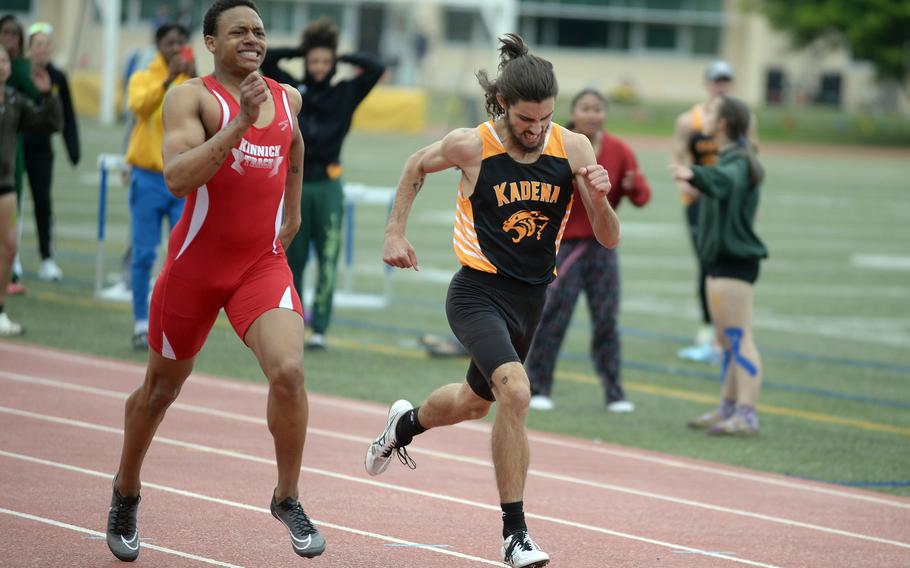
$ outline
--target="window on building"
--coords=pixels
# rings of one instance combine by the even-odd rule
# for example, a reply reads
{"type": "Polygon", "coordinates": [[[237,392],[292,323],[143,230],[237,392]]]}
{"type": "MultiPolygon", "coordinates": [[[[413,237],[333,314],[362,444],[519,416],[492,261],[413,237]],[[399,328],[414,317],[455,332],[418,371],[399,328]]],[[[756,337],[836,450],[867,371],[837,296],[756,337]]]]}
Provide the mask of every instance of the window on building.
{"type": "Polygon", "coordinates": [[[344,15],[344,6],[337,3],[322,2],[320,3],[307,4],[307,17],[308,21],[312,21],[321,17],[327,17],[340,26],[343,21],[344,15]]]}
{"type": "Polygon", "coordinates": [[[584,48],[606,48],[608,44],[608,22],[597,20],[587,20],[560,18],[557,22],[558,43],[561,47],[584,48]]]}
{"type": "Polygon", "coordinates": [[[699,55],[719,55],[721,46],[721,29],[717,27],[707,26],[696,26],[693,28],[692,53],[699,55]]]}
{"type": "Polygon", "coordinates": [[[645,24],[645,47],[649,49],[662,50],[674,50],[677,46],[677,39],[678,31],[676,26],[664,24],[645,24]]]}
{"type": "Polygon", "coordinates": [[[32,0],[5,0],[3,4],[3,13],[10,12],[30,12],[32,8],[32,0]]]}
{"type": "Polygon", "coordinates": [[[480,14],[476,11],[451,8],[444,9],[444,32],[446,41],[460,43],[468,43],[481,40],[484,34],[484,25],[480,14]]]}

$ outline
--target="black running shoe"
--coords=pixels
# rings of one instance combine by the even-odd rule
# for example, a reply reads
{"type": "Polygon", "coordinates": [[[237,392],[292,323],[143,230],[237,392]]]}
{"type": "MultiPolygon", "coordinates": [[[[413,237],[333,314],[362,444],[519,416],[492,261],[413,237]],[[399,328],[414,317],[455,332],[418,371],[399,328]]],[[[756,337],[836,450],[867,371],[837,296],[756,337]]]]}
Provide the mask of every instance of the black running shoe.
{"type": "Polygon", "coordinates": [[[119,494],[114,484],[109,512],[106,539],[110,550],[120,561],[131,562],[139,556],[140,542],[137,526],[137,517],[138,505],[141,499],[138,495],[134,497],[124,497],[119,494]]]}
{"type": "Polygon", "coordinates": [[[293,549],[297,555],[307,558],[313,558],[322,554],[326,546],[325,540],[311,522],[298,500],[288,497],[279,504],[273,495],[270,508],[273,516],[284,524],[290,533],[293,549]]]}

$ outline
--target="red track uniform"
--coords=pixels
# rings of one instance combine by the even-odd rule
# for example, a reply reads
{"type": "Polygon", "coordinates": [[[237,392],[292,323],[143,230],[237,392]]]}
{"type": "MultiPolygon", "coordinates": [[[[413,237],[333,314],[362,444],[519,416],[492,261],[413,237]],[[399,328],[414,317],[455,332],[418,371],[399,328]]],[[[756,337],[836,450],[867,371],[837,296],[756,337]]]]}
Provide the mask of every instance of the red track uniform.
{"type": "MultiPolygon", "coordinates": [[[[285,183],[294,124],[286,92],[278,83],[266,78],[276,109],[272,123],[262,128],[251,126],[213,177],[188,196],[183,215],[171,233],[165,265],[157,280],[151,300],[149,343],[151,348],[166,358],[185,359],[195,356],[203,345],[220,309],[224,309],[238,336],[243,339],[251,324],[263,313],[274,308],[292,309],[302,315],[300,297],[295,289],[282,245],[278,237],[283,215],[285,183]]],[[[231,94],[211,75],[201,78],[221,106],[221,129],[241,111],[231,94]]]]}

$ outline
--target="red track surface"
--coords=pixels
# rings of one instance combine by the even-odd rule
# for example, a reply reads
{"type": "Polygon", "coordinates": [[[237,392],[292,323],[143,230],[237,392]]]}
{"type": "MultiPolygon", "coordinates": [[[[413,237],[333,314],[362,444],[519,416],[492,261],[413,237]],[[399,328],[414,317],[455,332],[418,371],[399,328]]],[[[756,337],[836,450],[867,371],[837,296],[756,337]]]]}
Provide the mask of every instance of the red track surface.
{"type": "MultiPolygon", "coordinates": [[[[194,374],[163,422],[143,470],[143,498],[139,519],[144,548],[138,562],[145,566],[220,565],[224,566],[447,567],[498,565],[500,521],[486,423],[469,424],[427,432],[410,449],[419,466],[415,472],[394,464],[378,479],[364,474],[362,462],[366,447],[385,422],[386,407],[319,395],[310,395],[311,418],[301,481],[301,500],[329,542],[324,556],[308,561],[293,555],[286,531],[267,511],[275,476],[272,442],[264,421],[266,387],[194,374]]],[[[531,534],[552,557],[554,567],[743,566],[910,567],[910,500],[626,448],[539,433],[531,433],[532,459],[525,500],[531,534]]],[[[103,541],[111,478],[119,457],[124,399],[141,381],[145,369],[137,365],[0,341],[0,566],[118,566],[103,541]]]]}

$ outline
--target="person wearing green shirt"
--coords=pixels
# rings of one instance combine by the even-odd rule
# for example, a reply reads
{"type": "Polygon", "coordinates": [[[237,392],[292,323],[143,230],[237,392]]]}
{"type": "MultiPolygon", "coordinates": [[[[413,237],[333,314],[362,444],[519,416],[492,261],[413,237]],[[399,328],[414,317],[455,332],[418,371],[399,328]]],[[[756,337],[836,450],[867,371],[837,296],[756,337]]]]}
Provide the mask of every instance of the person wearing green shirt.
{"type": "Polygon", "coordinates": [[[755,435],[760,430],[755,408],[761,385],[762,366],[751,328],[754,283],[758,279],[760,261],[768,256],[767,250],[753,228],[760,197],[760,187],[764,173],[749,144],[747,134],[752,117],[748,105],[735,98],[722,95],[707,104],[704,131],[717,139],[720,150],[717,163],[710,166],[670,166],[674,179],[689,183],[684,191],[693,192],[691,196],[702,200],[696,236],[696,248],[700,259],[706,267],[706,285],[710,314],[724,351],[721,400],[717,409],[689,421],[688,426],[695,429],[706,429],[710,435],[755,435]]]}

